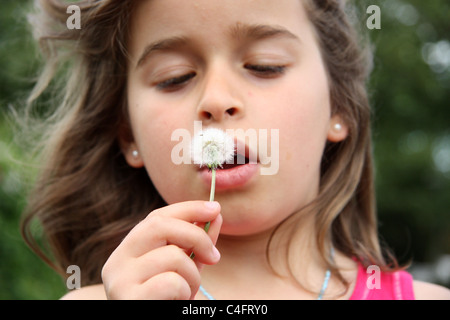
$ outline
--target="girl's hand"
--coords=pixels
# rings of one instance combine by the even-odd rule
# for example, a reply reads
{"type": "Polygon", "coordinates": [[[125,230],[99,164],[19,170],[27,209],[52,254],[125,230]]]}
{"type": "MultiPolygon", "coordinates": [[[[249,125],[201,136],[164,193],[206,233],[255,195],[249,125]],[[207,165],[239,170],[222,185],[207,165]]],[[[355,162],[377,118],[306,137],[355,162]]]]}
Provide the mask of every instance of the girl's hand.
{"type": "Polygon", "coordinates": [[[213,265],[219,261],[220,255],[215,246],[222,222],[219,202],[191,201],[171,205],[155,210],[131,230],[122,242],[111,255],[105,264],[102,271],[102,277],[107,299],[194,299],[200,285],[200,271],[203,264],[213,265]],[[211,220],[210,228],[207,234],[203,229],[202,225],[211,220]],[[190,258],[191,251],[195,253],[195,259],[190,258]]]}

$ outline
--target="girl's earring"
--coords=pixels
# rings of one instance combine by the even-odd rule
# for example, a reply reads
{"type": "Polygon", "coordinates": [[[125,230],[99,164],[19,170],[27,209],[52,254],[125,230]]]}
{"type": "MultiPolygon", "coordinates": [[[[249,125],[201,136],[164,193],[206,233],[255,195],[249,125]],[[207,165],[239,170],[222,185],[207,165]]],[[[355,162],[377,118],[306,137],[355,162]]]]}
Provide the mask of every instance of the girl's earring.
{"type": "Polygon", "coordinates": [[[331,122],[328,131],[327,140],[334,143],[340,142],[346,139],[348,135],[349,130],[347,126],[342,120],[339,116],[336,116],[331,119],[331,122]]]}
{"type": "Polygon", "coordinates": [[[125,159],[129,166],[133,167],[134,168],[140,168],[144,166],[141,156],[138,150],[137,150],[130,148],[129,149],[124,151],[124,155],[125,159]]]}
{"type": "Polygon", "coordinates": [[[342,125],[340,123],[336,123],[334,126],[335,131],[341,131],[342,129],[342,125]]]}

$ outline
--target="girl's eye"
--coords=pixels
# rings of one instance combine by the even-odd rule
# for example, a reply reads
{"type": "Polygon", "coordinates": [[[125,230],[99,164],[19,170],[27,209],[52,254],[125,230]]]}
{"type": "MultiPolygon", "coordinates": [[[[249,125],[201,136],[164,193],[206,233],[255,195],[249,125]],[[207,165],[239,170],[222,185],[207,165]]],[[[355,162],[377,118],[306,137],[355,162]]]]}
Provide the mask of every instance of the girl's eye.
{"type": "Polygon", "coordinates": [[[262,65],[250,64],[246,64],[245,63],[244,68],[250,71],[254,74],[259,77],[266,78],[274,78],[277,76],[281,75],[285,72],[286,68],[286,66],[282,65],[262,65]]]}
{"type": "Polygon", "coordinates": [[[181,76],[172,78],[159,82],[156,84],[156,88],[163,91],[174,91],[180,88],[184,85],[190,80],[196,76],[196,72],[192,72],[181,76]]]}

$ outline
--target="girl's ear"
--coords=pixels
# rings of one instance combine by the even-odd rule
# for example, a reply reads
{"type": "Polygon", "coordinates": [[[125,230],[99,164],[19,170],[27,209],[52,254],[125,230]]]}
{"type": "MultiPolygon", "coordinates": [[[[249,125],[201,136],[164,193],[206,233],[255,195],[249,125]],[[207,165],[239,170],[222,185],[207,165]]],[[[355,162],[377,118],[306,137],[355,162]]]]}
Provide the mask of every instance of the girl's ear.
{"type": "Polygon", "coordinates": [[[120,148],[128,164],[132,167],[136,168],[140,168],[144,166],[144,162],[143,161],[140,153],[132,135],[131,131],[128,126],[124,125],[120,126],[118,138],[120,148]]]}
{"type": "Polygon", "coordinates": [[[339,115],[335,115],[331,117],[330,122],[330,126],[329,128],[327,137],[328,141],[337,143],[342,141],[345,140],[348,135],[348,127],[339,115]]]}

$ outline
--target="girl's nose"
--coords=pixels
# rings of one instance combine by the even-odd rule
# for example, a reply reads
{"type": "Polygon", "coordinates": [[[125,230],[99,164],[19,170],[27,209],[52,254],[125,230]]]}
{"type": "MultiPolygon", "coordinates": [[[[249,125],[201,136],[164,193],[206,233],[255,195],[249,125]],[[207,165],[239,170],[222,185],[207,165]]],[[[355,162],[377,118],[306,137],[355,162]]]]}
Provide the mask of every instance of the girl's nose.
{"type": "Polygon", "coordinates": [[[211,73],[205,77],[199,102],[197,111],[199,119],[203,121],[222,121],[228,118],[232,117],[236,119],[242,117],[244,109],[242,99],[239,99],[240,91],[237,85],[237,80],[233,78],[230,71],[211,73]]]}

